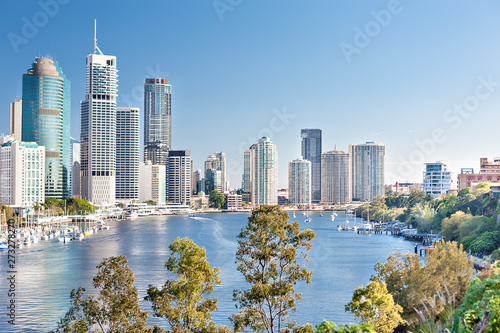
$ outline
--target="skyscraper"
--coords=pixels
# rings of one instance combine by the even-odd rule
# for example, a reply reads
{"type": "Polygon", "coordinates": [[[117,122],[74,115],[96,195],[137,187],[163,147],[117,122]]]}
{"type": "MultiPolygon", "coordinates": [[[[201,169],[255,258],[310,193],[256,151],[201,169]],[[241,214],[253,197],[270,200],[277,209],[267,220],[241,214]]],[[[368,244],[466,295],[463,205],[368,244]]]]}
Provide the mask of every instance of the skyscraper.
{"type": "Polygon", "coordinates": [[[70,197],[70,96],[71,84],[62,71],[57,62],[44,58],[37,58],[23,78],[22,117],[22,142],[34,142],[45,147],[45,197],[62,199],[70,197]]]}
{"type": "Polygon", "coordinates": [[[139,108],[127,107],[117,107],[116,143],[116,199],[139,199],[139,173],[140,151],[140,112],[139,108]]]}
{"type": "Polygon", "coordinates": [[[217,153],[213,153],[212,155],[208,156],[206,161],[205,162],[205,178],[209,178],[207,175],[207,171],[210,169],[215,170],[219,170],[221,173],[221,187],[220,191],[224,193],[227,189],[226,178],[226,159],[225,154],[224,152],[221,152],[217,153]]]}
{"type": "Polygon", "coordinates": [[[191,196],[191,154],[189,150],[170,150],[168,155],[166,169],[166,183],[167,201],[178,204],[189,205],[191,196]]]}
{"type": "Polygon", "coordinates": [[[14,102],[10,104],[10,135],[13,136],[14,140],[19,141],[23,140],[22,139],[22,99],[18,98],[16,98],[14,102]]]}
{"type": "Polygon", "coordinates": [[[116,56],[103,55],[97,46],[96,40],[94,38],[94,53],[87,56],[86,60],[87,68],[86,92],[85,99],[81,103],[81,174],[82,198],[90,201],[96,204],[101,203],[115,203],[116,183],[116,101],[118,90],[117,79],[116,56]]]}
{"type": "Polygon", "coordinates": [[[301,145],[302,157],[312,163],[311,176],[312,181],[311,185],[312,191],[312,203],[319,203],[321,199],[321,164],[322,142],[322,133],[321,129],[301,129],[301,134],[302,140],[301,145]]]}
{"type": "Polygon", "coordinates": [[[321,197],[321,202],[325,204],[331,204],[340,203],[342,204],[351,202],[350,172],[349,155],[347,152],[339,151],[335,150],[328,152],[322,153],[322,161],[321,170],[322,174],[321,197]]]}
{"type": "Polygon", "coordinates": [[[168,80],[160,78],[146,78],[144,86],[144,111],[145,115],[144,122],[144,160],[151,160],[153,164],[160,164],[165,165],[168,154],[168,150],[171,149],[171,86],[168,80]]]}
{"type": "Polygon", "coordinates": [[[250,175],[251,197],[250,199],[253,206],[264,205],[276,205],[278,197],[278,153],[276,145],[267,137],[263,137],[258,143],[251,146],[249,150],[250,164],[250,175]]]}
{"type": "Polygon", "coordinates": [[[310,161],[299,158],[288,163],[288,198],[289,202],[293,204],[304,205],[311,205],[311,163],[310,161]]]}
{"type": "Polygon", "coordinates": [[[351,184],[352,198],[362,201],[369,201],[378,196],[384,195],[385,191],[384,182],[385,154],[385,146],[382,144],[376,144],[372,142],[368,142],[365,144],[353,145],[349,145],[349,150],[351,174],[351,184]]]}

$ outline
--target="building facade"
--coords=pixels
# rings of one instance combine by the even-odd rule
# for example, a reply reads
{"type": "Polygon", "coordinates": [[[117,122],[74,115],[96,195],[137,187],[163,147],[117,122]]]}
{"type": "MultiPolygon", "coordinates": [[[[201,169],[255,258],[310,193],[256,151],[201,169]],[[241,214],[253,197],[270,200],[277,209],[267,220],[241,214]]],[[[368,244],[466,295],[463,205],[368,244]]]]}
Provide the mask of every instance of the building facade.
{"type": "Polygon", "coordinates": [[[144,160],[151,160],[153,164],[159,164],[166,165],[166,161],[168,156],[168,150],[171,149],[171,86],[169,80],[162,78],[146,78],[144,86],[144,160]]]}
{"type": "Polygon", "coordinates": [[[477,185],[482,182],[489,182],[493,192],[493,188],[500,187],[500,158],[496,158],[492,161],[490,161],[486,158],[480,158],[480,171],[477,175],[473,169],[462,169],[462,173],[458,175],[458,189],[459,191],[465,188],[470,187],[472,190],[477,185]]]}
{"type": "Polygon", "coordinates": [[[34,142],[20,142],[15,140],[10,136],[0,138],[0,202],[5,205],[6,204],[13,206],[31,206],[36,203],[43,203],[45,200],[45,148],[34,142]]]}
{"type": "Polygon", "coordinates": [[[85,99],[81,103],[81,190],[82,198],[96,204],[105,203],[114,205],[116,194],[116,129],[117,121],[116,117],[117,107],[116,102],[118,91],[116,56],[103,55],[99,49],[99,54],[94,53],[87,56],[86,61],[87,66],[86,92],[85,99]]]}
{"type": "Polygon", "coordinates": [[[167,197],[167,201],[171,203],[186,205],[190,205],[191,189],[191,154],[189,150],[170,150],[168,155],[166,169],[167,197]]]}
{"type": "Polygon", "coordinates": [[[302,155],[303,159],[307,160],[311,162],[311,175],[312,183],[311,181],[312,195],[312,203],[319,203],[321,199],[321,165],[322,143],[322,133],[321,129],[301,129],[301,139],[302,137],[301,147],[302,155]]]}
{"type": "Polygon", "coordinates": [[[413,191],[416,190],[421,191],[422,189],[422,183],[402,183],[396,182],[396,183],[392,185],[385,185],[385,191],[386,193],[390,192],[404,194],[409,194],[413,191]]]}
{"type": "Polygon", "coordinates": [[[312,163],[310,161],[299,158],[288,163],[288,200],[290,204],[301,205],[311,205],[311,167],[312,163]]]}
{"type": "Polygon", "coordinates": [[[22,142],[34,142],[45,147],[45,197],[63,199],[70,197],[70,174],[71,170],[70,157],[70,104],[71,84],[62,71],[57,62],[44,58],[36,58],[30,69],[23,76],[22,119],[22,142]]]}
{"type": "Polygon", "coordinates": [[[17,141],[22,141],[22,99],[20,98],[16,98],[14,102],[10,104],[10,136],[11,136],[17,141]]]}
{"type": "Polygon", "coordinates": [[[250,151],[250,200],[253,206],[266,205],[276,205],[278,197],[278,153],[276,145],[267,137],[263,137],[258,143],[251,146],[250,151]]]}
{"type": "Polygon", "coordinates": [[[127,107],[118,107],[116,115],[117,116],[116,133],[116,199],[139,199],[139,173],[140,151],[140,112],[139,108],[127,107]]]}
{"type": "Polygon", "coordinates": [[[449,193],[450,190],[456,189],[455,174],[447,170],[447,162],[443,161],[439,161],[435,163],[425,163],[425,170],[423,173],[423,184],[422,189],[425,193],[433,195],[436,198],[441,195],[449,193]]]}
{"type": "Polygon", "coordinates": [[[364,202],[369,201],[376,197],[384,195],[385,191],[384,183],[385,161],[385,146],[382,144],[376,144],[372,142],[368,142],[365,144],[353,145],[349,145],[350,168],[351,180],[351,194],[353,199],[359,200],[364,202]]]}
{"type": "Polygon", "coordinates": [[[342,151],[333,150],[322,154],[322,162],[321,171],[322,173],[321,202],[325,204],[343,204],[351,202],[351,184],[350,165],[349,154],[342,151]]]}
{"type": "Polygon", "coordinates": [[[207,175],[207,171],[211,169],[220,171],[221,180],[220,181],[221,186],[219,191],[224,192],[228,190],[226,180],[226,158],[224,152],[220,152],[218,153],[214,153],[208,157],[204,164],[205,166],[205,178],[209,178],[207,175]]]}

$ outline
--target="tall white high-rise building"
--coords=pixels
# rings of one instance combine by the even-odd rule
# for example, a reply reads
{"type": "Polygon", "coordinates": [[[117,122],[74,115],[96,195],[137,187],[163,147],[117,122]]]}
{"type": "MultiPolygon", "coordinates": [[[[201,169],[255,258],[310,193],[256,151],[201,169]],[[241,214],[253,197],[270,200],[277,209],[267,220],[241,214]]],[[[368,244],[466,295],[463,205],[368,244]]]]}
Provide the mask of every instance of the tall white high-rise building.
{"type": "Polygon", "coordinates": [[[371,201],[373,198],[384,195],[385,191],[384,182],[385,158],[385,146],[382,144],[376,144],[372,142],[368,142],[365,144],[349,145],[349,150],[351,174],[351,184],[352,198],[362,201],[371,201]]]}
{"type": "Polygon", "coordinates": [[[223,192],[227,191],[226,176],[226,159],[225,154],[224,152],[221,152],[217,153],[213,153],[212,155],[208,156],[206,161],[205,162],[205,178],[209,178],[207,174],[207,171],[211,169],[213,170],[217,170],[221,171],[221,190],[219,191],[223,192]]]}
{"type": "Polygon", "coordinates": [[[85,100],[81,101],[81,174],[82,198],[90,201],[95,204],[104,203],[112,204],[115,202],[116,186],[116,112],[117,108],[116,103],[118,90],[117,77],[116,57],[102,54],[94,38],[94,53],[87,56],[86,61],[87,67],[86,90],[85,100]]]}
{"type": "Polygon", "coordinates": [[[131,107],[117,107],[117,113],[116,136],[116,199],[127,199],[131,200],[135,199],[139,199],[139,173],[140,151],[140,112],[139,108],[131,107]]]}
{"type": "Polygon", "coordinates": [[[166,169],[165,165],[153,164],[148,160],[145,162],[140,162],[140,168],[139,166],[140,174],[140,190],[139,201],[142,202],[152,200],[158,204],[165,204],[166,200],[166,169]]]}
{"type": "Polygon", "coordinates": [[[0,138],[0,202],[3,204],[8,204],[12,206],[30,206],[36,203],[43,203],[45,200],[45,147],[41,146],[34,142],[21,142],[17,141],[11,136],[0,138]]]}
{"type": "Polygon", "coordinates": [[[22,99],[20,98],[16,98],[14,102],[10,104],[10,135],[13,136],[14,140],[19,141],[23,140],[22,139],[22,99]]]}
{"type": "Polygon", "coordinates": [[[447,170],[447,161],[439,161],[435,163],[425,163],[425,170],[423,174],[423,185],[422,189],[425,193],[433,195],[436,198],[443,194],[447,194],[451,189],[457,189],[457,174],[447,170]]]}
{"type": "Polygon", "coordinates": [[[166,183],[167,201],[172,203],[186,205],[190,205],[191,193],[191,155],[190,150],[170,150],[168,155],[166,169],[166,183]]]}
{"type": "Polygon", "coordinates": [[[321,171],[322,175],[321,178],[322,182],[321,189],[321,202],[325,204],[331,204],[340,203],[342,204],[351,202],[350,168],[349,159],[349,154],[342,151],[333,150],[333,151],[323,153],[321,157],[321,171]]]}
{"type": "Polygon", "coordinates": [[[288,163],[288,200],[291,204],[304,205],[310,205],[312,198],[312,178],[311,176],[312,164],[310,161],[299,158],[288,163]]]}
{"type": "Polygon", "coordinates": [[[263,205],[276,205],[278,201],[278,153],[276,145],[267,137],[263,137],[258,143],[251,146],[247,155],[245,156],[249,157],[249,162],[250,199],[253,206],[263,205]]]}

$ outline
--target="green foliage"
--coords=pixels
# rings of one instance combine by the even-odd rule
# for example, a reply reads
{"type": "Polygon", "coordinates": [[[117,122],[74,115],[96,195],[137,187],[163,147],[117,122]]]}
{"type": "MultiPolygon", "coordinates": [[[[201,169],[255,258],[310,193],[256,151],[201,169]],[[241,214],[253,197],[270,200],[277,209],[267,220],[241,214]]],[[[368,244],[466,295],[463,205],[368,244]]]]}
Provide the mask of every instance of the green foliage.
{"type": "Polygon", "coordinates": [[[94,206],[93,206],[86,200],[75,197],[68,199],[66,205],[67,213],[68,215],[83,214],[87,211],[87,213],[95,211],[94,206]]]}
{"type": "Polygon", "coordinates": [[[219,209],[223,206],[225,202],[225,198],[224,194],[216,190],[212,190],[209,195],[209,201],[213,204],[215,208],[219,209]]]}
{"type": "Polygon", "coordinates": [[[413,207],[411,211],[411,215],[417,223],[417,228],[421,231],[426,232],[430,232],[432,228],[433,219],[436,214],[436,209],[432,207],[432,204],[428,202],[421,202],[423,203],[418,203],[413,207]]]}
{"type": "Polygon", "coordinates": [[[495,231],[491,232],[487,232],[483,233],[480,237],[476,238],[470,245],[470,249],[472,253],[475,253],[483,255],[489,255],[495,250],[500,247],[500,231],[495,231]]]}
{"type": "Polygon", "coordinates": [[[155,206],[158,204],[153,200],[148,200],[143,202],[145,203],[149,206],[155,206]]]}
{"type": "Polygon", "coordinates": [[[476,197],[479,197],[490,193],[491,191],[491,187],[490,183],[485,181],[480,183],[475,186],[473,193],[476,197]]]}
{"type": "Polygon", "coordinates": [[[337,326],[334,322],[323,321],[322,325],[317,326],[314,333],[378,333],[373,326],[369,324],[345,325],[337,326]]]}
{"type": "MultiPolygon", "coordinates": [[[[449,294],[454,294],[457,301],[460,302],[465,294],[473,273],[473,265],[462,248],[455,242],[447,242],[441,241],[427,251],[425,266],[421,266],[418,256],[413,254],[397,252],[390,254],[386,263],[377,263],[375,267],[376,275],[371,278],[372,281],[386,282],[387,289],[392,295],[395,302],[403,308],[403,317],[411,324],[417,323],[419,319],[414,309],[427,299],[432,299],[437,291],[449,290],[449,294]]],[[[443,311],[443,307],[436,308],[438,314],[443,311]]]]}
{"type": "Polygon", "coordinates": [[[60,199],[50,198],[46,198],[45,201],[45,206],[49,213],[49,214],[62,215],[64,212],[64,200],[60,199]]]}
{"type": "Polygon", "coordinates": [[[464,332],[478,332],[477,326],[486,326],[486,329],[480,332],[489,333],[496,333],[500,332],[500,274],[495,274],[490,278],[486,279],[482,282],[478,279],[474,279],[471,284],[462,304],[455,313],[455,322],[453,332],[461,333],[464,332]],[[487,320],[484,321],[488,326],[481,324],[481,320],[485,317],[486,311],[488,311],[487,320]]]}
{"type": "Polygon", "coordinates": [[[449,217],[444,219],[442,223],[442,229],[441,234],[446,240],[453,241],[460,241],[461,237],[461,233],[460,226],[463,225],[466,220],[472,216],[468,215],[461,211],[458,211],[449,217]]]}
{"type": "Polygon", "coordinates": [[[127,264],[127,260],[125,256],[105,258],[97,267],[98,273],[93,279],[93,287],[99,290],[97,297],[91,295],[83,298],[85,288],[81,287],[71,292],[71,307],[65,316],[61,319],[55,332],[99,332],[122,333],[128,332],[133,333],[147,332],[146,323],[149,314],[140,310],[137,289],[133,286],[134,278],[133,273],[127,264]],[[99,330],[91,331],[93,326],[98,326],[99,330]]]}
{"type": "Polygon", "coordinates": [[[7,204],[5,205],[0,204],[1,212],[2,215],[1,220],[5,222],[6,221],[15,217],[15,213],[14,209],[7,204]],[[5,217],[5,221],[3,220],[5,217]],[[6,215],[3,215],[4,214],[6,215]]]}
{"type": "Polygon", "coordinates": [[[310,242],[315,236],[312,230],[301,231],[299,222],[289,222],[289,215],[281,211],[279,206],[269,206],[263,205],[253,210],[247,225],[238,236],[238,249],[236,255],[236,259],[239,264],[238,269],[243,275],[249,286],[247,290],[234,290],[234,299],[240,312],[230,317],[236,331],[252,330],[258,333],[265,332],[271,333],[308,331],[312,330],[311,325],[300,326],[288,321],[289,311],[296,311],[296,300],[301,300],[301,294],[295,291],[295,285],[299,282],[304,281],[310,284],[312,273],[305,266],[300,264],[297,259],[307,260],[307,252],[312,246],[310,242]]]}
{"type": "Polygon", "coordinates": [[[217,309],[217,298],[206,298],[202,295],[212,294],[214,287],[220,285],[219,274],[219,269],[210,267],[206,259],[206,252],[204,248],[200,248],[191,240],[187,238],[176,238],[169,247],[171,254],[165,265],[168,270],[176,275],[176,280],[167,280],[161,289],[150,285],[145,300],[151,301],[155,317],[161,317],[167,320],[173,332],[229,332],[228,328],[215,324],[211,319],[211,312],[217,309]]]}
{"type": "Polygon", "coordinates": [[[345,306],[345,310],[351,312],[364,323],[371,324],[378,332],[385,333],[392,333],[397,326],[405,323],[401,316],[402,308],[400,305],[394,303],[393,296],[389,294],[385,283],[377,281],[373,281],[364,288],[361,286],[355,290],[352,299],[352,301],[345,306]]]}

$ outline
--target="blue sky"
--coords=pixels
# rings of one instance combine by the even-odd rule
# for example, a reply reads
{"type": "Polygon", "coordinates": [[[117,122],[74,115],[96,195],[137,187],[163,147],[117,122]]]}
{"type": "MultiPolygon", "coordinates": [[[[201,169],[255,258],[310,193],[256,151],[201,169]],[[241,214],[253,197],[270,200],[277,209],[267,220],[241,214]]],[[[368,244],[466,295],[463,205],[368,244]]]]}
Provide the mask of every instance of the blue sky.
{"type": "Polygon", "coordinates": [[[196,169],[201,168],[204,160],[212,152],[223,151],[227,154],[230,185],[235,188],[240,186],[243,159],[242,150],[258,140],[259,135],[268,135],[277,145],[279,153],[279,187],[287,188],[287,162],[300,156],[300,128],[319,128],[323,129],[323,151],[347,149],[348,144],[372,141],[386,144],[386,184],[395,181],[421,181],[424,161],[448,160],[452,170],[459,171],[461,167],[478,167],[479,158],[500,156],[497,137],[500,105],[500,19],[500,2],[496,1],[346,1],[235,0],[177,1],[103,1],[51,0],[33,1],[1,0],[0,40],[2,67],[0,86],[1,132],[8,133],[8,104],[21,95],[22,76],[37,56],[49,56],[58,62],[72,83],[72,136],[79,138],[79,103],[85,92],[85,56],[92,52],[93,20],[97,19],[98,45],[105,54],[116,55],[119,74],[119,106],[137,106],[143,109],[142,90],[144,77],[165,76],[172,84],[173,149],[191,149],[196,169]],[[30,31],[24,26],[34,24],[36,31],[30,31]]]}

